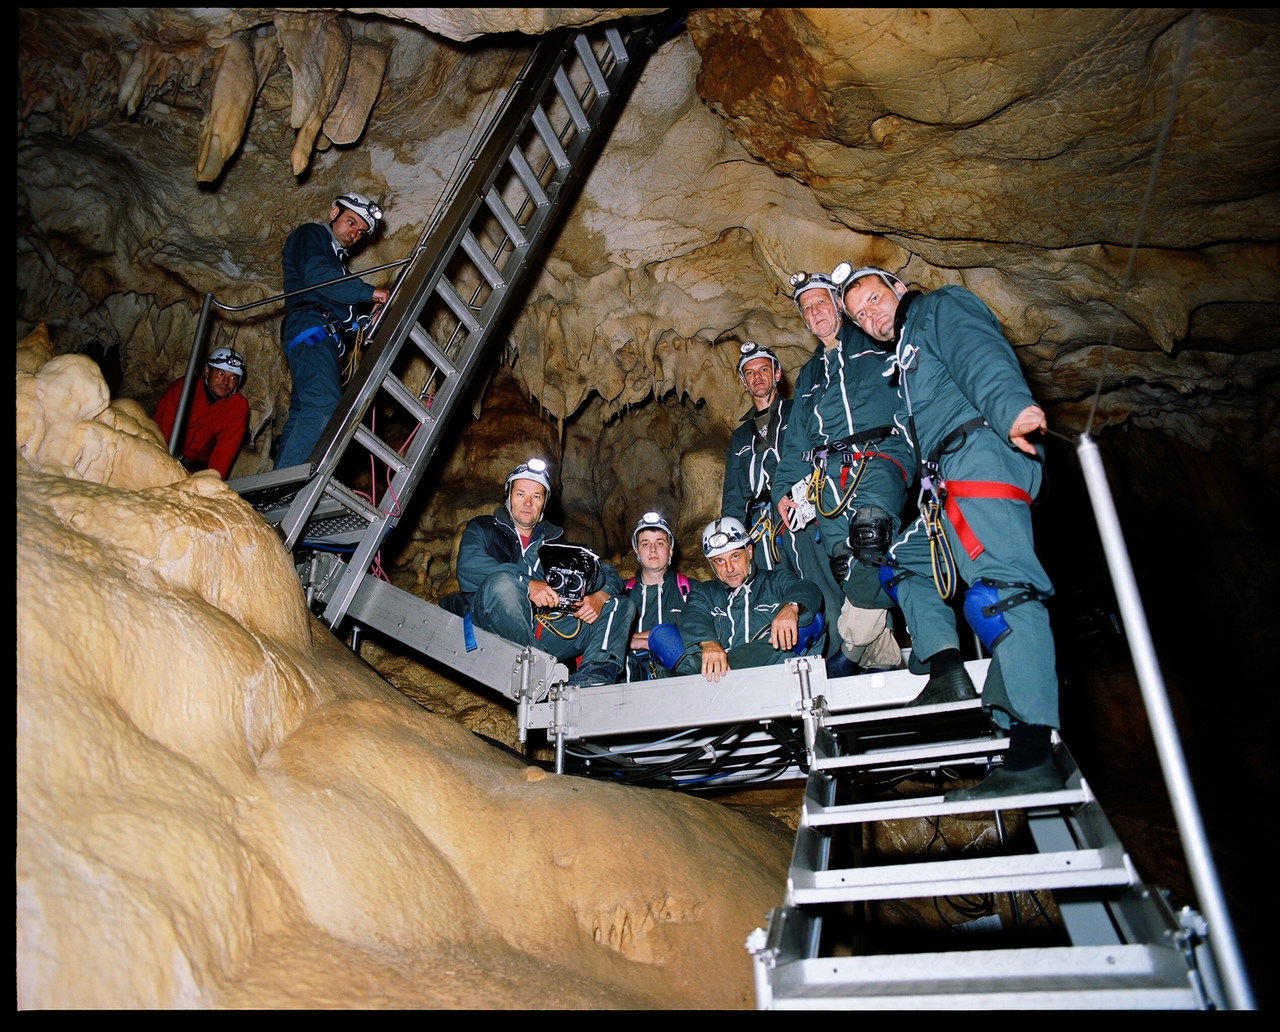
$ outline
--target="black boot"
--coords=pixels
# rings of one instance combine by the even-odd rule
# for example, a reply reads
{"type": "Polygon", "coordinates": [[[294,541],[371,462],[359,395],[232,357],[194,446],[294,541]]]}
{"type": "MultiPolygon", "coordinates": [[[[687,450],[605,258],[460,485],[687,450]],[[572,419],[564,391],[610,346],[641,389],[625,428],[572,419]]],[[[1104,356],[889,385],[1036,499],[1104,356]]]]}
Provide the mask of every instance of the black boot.
{"type": "Polygon", "coordinates": [[[1010,730],[1010,747],[1003,765],[975,787],[947,793],[943,799],[947,802],[978,800],[1061,791],[1065,788],[1064,780],[1052,757],[1051,728],[1044,726],[1015,723],[1010,730]]]}
{"type": "Polygon", "coordinates": [[[961,661],[958,650],[948,648],[930,658],[930,678],[925,687],[916,698],[905,704],[908,708],[972,700],[978,697],[976,689],[961,661]]]}

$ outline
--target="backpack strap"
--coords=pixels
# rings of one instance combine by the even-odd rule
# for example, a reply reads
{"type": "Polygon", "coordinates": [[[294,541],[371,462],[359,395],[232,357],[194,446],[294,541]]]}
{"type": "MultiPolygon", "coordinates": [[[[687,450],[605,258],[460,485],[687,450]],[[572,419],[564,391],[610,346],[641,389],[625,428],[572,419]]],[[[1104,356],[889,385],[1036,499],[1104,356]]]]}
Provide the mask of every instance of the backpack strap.
{"type": "Polygon", "coordinates": [[[690,583],[687,577],[681,573],[677,573],[677,584],[683,600],[686,600],[690,592],[690,583]]]}

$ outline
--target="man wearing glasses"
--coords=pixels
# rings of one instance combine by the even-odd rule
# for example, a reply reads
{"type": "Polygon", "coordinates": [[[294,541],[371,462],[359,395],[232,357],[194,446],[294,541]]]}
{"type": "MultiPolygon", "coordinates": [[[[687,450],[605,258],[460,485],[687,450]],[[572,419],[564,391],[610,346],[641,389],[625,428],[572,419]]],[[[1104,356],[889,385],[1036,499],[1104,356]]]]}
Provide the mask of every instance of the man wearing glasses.
{"type": "MultiPolygon", "coordinates": [[[[321,286],[287,299],[281,337],[293,381],[289,414],[277,447],[276,469],[306,462],[341,397],[341,357],[344,350],[343,333],[356,325],[356,305],[371,303],[376,307],[386,302],[390,293],[356,278],[321,286]]],[[[351,192],[336,197],[331,207],[328,224],[308,223],[294,230],[286,240],[282,254],[284,292],[288,293],[348,275],[347,253],[378,226],[383,210],[365,195],[351,192]]]]}

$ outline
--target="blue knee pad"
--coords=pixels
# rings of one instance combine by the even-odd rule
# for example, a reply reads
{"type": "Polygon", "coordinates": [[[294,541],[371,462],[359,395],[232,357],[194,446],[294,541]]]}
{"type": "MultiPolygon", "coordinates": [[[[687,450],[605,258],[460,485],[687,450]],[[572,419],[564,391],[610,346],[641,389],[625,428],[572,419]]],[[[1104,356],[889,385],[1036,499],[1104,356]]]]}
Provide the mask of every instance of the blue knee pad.
{"type": "Polygon", "coordinates": [[[824,625],[823,614],[817,611],[808,625],[798,627],[797,642],[792,651],[797,655],[802,655],[823,631],[824,625]]]}
{"type": "Polygon", "coordinates": [[[648,632],[649,651],[655,656],[664,669],[671,670],[684,654],[684,646],[678,627],[672,623],[660,623],[648,632]]]}
{"type": "Polygon", "coordinates": [[[890,565],[879,565],[877,569],[879,581],[883,590],[892,600],[895,604],[899,604],[897,589],[902,579],[908,576],[908,571],[900,571],[890,565]]]}
{"type": "Polygon", "coordinates": [[[969,587],[965,595],[963,610],[965,618],[989,652],[1011,632],[1002,611],[1009,607],[1001,605],[998,590],[994,583],[984,579],[976,582],[969,587]]]}

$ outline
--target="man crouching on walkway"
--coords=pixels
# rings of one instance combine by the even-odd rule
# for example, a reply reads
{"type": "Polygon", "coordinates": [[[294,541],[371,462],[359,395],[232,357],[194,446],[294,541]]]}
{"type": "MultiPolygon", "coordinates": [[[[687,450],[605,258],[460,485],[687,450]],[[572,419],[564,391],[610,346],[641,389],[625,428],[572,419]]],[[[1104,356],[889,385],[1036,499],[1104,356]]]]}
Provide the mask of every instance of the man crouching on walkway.
{"type": "Polygon", "coordinates": [[[757,569],[753,559],[753,548],[744,525],[733,517],[722,517],[709,523],[703,534],[703,552],[715,573],[716,581],[694,584],[681,614],[678,631],[679,649],[649,633],[650,649],[662,651],[661,659],[678,676],[701,672],[708,681],[717,681],[730,669],[780,664],[793,654],[821,657],[825,643],[821,590],[814,583],[802,581],[781,568],[772,570],[757,569]]]}
{"type": "Polygon", "coordinates": [[[598,563],[596,575],[583,591],[581,599],[570,607],[563,606],[560,593],[549,584],[540,555],[542,547],[561,538],[563,530],[542,520],[551,487],[546,463],[535,458],[515,468],[506,480],[506,501],[490,516],[479,516],[468,522],[461,539],[457,567],[458,583],[475,625],[516,644],[532,646],[566,661],[581,656],[580,668],[569,678],[570,685],[589,686],[616,683],[620,678],[635,608],[625,595],[617,572],[606,563],[598,563]]]}

